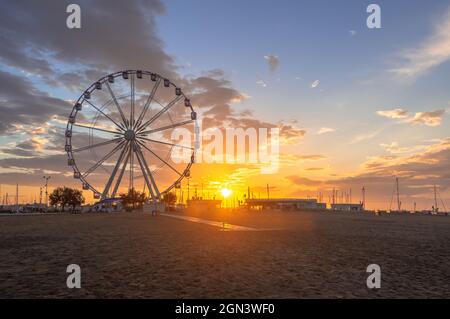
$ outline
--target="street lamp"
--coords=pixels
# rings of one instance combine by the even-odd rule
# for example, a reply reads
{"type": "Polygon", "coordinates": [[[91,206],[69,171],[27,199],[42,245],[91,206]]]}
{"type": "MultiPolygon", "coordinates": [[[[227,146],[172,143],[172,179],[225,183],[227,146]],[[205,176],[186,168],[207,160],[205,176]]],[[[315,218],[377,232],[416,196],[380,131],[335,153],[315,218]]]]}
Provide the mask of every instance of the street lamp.
{"type": "Polygon", "coordinates": [[[43,177],[45,181],[45,194],[46,198],[45,203],[48,208],[48,180],[52,177],[50,176],[43,176],[43,177]]]}

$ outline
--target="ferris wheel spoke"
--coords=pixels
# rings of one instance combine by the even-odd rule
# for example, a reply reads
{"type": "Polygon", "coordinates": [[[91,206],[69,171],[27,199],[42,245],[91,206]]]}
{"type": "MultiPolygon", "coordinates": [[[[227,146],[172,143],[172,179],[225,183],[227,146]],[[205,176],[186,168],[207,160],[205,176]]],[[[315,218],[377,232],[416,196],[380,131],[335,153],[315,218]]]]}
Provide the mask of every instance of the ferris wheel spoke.
{"type": "Polygon", "coordinates": [[[111,185],[113,181],[123,159],[126,152],[125,153],[126,149],[125,147],[120,154],[119,158],[115,166],[111,175],[106,184],[102,194],[102,198],[106,198],[108,196],[111,185]]]}
{"type": "Polygon", "coordinates": [[[134,123],[135,117],[134,119],[135,107],[135,87],[134,74],[131,74],[130,77],[130,127],[134,127],[134,123]]]}
{"type": "MultiPolygon", "coordinates": [[[[112,193],[112,194],[113,199],[116,195],[120,185],[122,179],[126,169],[128,162],[129,155],[125,156],[125,160],[122,165],[119,175],[112,193]]],[[[130,146],[128,142],[126,148],[127,149],[125,153],[127,153],[131,152],[130,146]]]]}
{"type": "Polygon", "coordinates": [[[148,138],[142,136],[138,137],[147,141],[162,144],[176,147],[188,149],[193,151],[194,149],[193,147],[183,146],[185,145],[175,144],[173,143],[160,141],[148,138]]]}
{"type": "Polygon", "coordinates": [[[143,143],[139,141],[138,142],[139,144],[151,153],[172,170],[180,176],[182,176],[182,174],[170,164],[159,156],[149,148],[143,143]]]}
{"type": "Polygon", "coordinates": [[[85,102],[86,102],[92,106],[94,108],[100,113],[110,120],[112,122],[119,128],[122,130],[126,130],[125,129],[122,125],[119,124],[109,116],[96,106],[88,100],[85,100],[85,102]]]}
{"type": "MultiPolygon", "coordinates": [[[[156,199],[155,194],[153,190],[153,188],[149,179],[149,175],[153,181],[153,177],[149,171],[148,166],[143,162],[143,158],[141,158],[141,154],[139,149],[136,152],[136,156],[140,167],[144,178],[145,179],[144,190],[144,194],[145,192],[145,184],[149,190],[151,196],[153,201],[157,200],[156,199]]],[[[140,146],[136,145],[137,149],[138,148],[140,146]]],[[[154,189],[157,190],[157,188],[154,189]]]]}
{"type": "Polygon", "coordinates": [[[170,102],[162,109],[157,113],[149,120],[143,124],[138,127],[137,131],[139,131],[143,129],[152,123],[179,101],[182,97],[182,95],[181,95],[179,96],[178,96],[170,102]]]}
{"type": "Polygon", "coordinates": [[[146,114],[151,103],[158,88],[161,81],[161,78],[157,78],[159,79],[156,81],[151,93],[150,94],[144,106],[142,111],[139,116],[135,126],[135,129],[140,126],[141,123],[146,114]]]}
{"type": "MultiPolygon", "coordinates": [[[[157,198],[160,198],[160,192],[157,186],[154,178],[149,167],[145,158],[139,145],[140,144],[136,144],[137,148],[137,157],[141,159],[143,166],[148,176],[149,177],[157,198]]],[[[149,186],[151,185],[147,185],[149,188],[151,192],[152,190],[153,189],[149,186]]]]}
{"type": "Polygon", "coordinates": [[[127,121],[123,112],[117,100],[117,99],[108,82],[105,82],[106,85],[111,96],[113,100],[115,105],[119,112],[123,121],[123,124],[126,126],[124,127],[128,127],[127,122],[127,121]]]}
{"type": "Polygon", "coordinates": [[[114,131],[103,129],[96,127],[84,125],[76,123],[74,123],[73,126],[75,126],[83,128],[95,130],[100,131],[117,135],[122,133],[118,131],[114,131]]]}
{"type": "Polygon", "coordinates": [[[72,152],[79,152],[87,150],[94,148],[103,146],[111,144],[116,142],[122,139],[123,138],[115,138],[115,139],[90,145],[76,149],[72,150],[72,152]]]}
{"type": "Polygon", "coordinates": [[[85,178],[94,171],[108,159],[120,149],[123,147],[124,142],[122,141],[111,151],[106,155],[99,161],[96,163],[83,174],[84,179],[85,178]]]}
{"type": "Polygon", "coordinates": [[[173,124],[158,128],[150,130],[138,132],[140,138],[141,136],[142,135],[147,135],[153,133],[159,132],[165,130],[181,126],[194,122],[194,120],[187,120],[185,121],[173,124]]]}

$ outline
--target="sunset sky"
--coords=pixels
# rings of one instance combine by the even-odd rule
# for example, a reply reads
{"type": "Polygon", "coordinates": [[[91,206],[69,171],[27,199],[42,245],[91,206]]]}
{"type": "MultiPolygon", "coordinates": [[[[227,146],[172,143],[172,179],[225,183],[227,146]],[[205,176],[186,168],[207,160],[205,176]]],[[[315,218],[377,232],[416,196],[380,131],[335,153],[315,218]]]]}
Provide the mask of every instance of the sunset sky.
{"type": "MultiPolygon", "coordinates": [[[[51,175],[50,188],[61,185],[81,187],[73,178],[64,149],[64,125],[74,103],[87,86],[108,73],[126,69],[141,69],[157,72],[183,87],[207,126],[228,127],[279,127],[281,136],[280,169],[276,174],[261,174],[259,165],[195,164],[192,170],[191,187],[219,197],[221,188],[227,187],[241,199],[249,185],[256,196],[266,197],[266,183],[273,197],[314,197],[321,192],[326,203],[333,188],[352,193],[354,202],[360,201],[362,186],[367,190],[367,208],[388,209],[396,176],[400,178],[403,207],[410,210],[415,200],[419,209],[431,209],[433,184],[437,186],[446,205],[450,207],[450,132],[449,125],[450,103],[450,3],[446,1],[377,1],[381,8],[382,29],[368,29],[366,7],[374,1],[236,1],[178,0],[105,1],[1,1],[0,6],[0,178],[2,196],[14,196],[16,183],[20,184],[20,201],[31,201],[39,192],[43,175],[51,175]],[[71,2],[81,6],[81,30],[67,29],[65,8],[71,2]]],[[[85,192],[87,200],[92,201],[92,194],[85,192]]]]}

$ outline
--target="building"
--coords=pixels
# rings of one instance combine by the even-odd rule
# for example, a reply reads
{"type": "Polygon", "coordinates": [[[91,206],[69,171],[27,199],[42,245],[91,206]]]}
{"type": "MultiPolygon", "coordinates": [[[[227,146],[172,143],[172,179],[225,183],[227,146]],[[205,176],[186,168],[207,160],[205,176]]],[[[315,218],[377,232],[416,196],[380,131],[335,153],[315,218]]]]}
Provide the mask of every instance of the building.
{"type": "Polygon", "coordinates": [[[346,203],[348,204],[331,204],[331,209],[337,211],[343,211],[356,212],[360,212],[364,210],[363,208],[363,204],[360,203],[356,204],[346,203]]]}
{"type": "Polygon", "coordinates": [[[315,199],[308,199],[286,198],[275,198],[273,199],[247,199],[246,204],[249,209],[262,209],[260,210],[269,209],[296,210],[301,210],[299,209],[308,210],[317,210],[326,209],[326,203],[320,203],[315,199]]]}
{"type": "Polygon", "coordinates": [[[108,198],[100,201],[96,203],[91,207],[89,207],[89,211],[94,212],[119,212],[123,210],[122,198],[108,198]]]}

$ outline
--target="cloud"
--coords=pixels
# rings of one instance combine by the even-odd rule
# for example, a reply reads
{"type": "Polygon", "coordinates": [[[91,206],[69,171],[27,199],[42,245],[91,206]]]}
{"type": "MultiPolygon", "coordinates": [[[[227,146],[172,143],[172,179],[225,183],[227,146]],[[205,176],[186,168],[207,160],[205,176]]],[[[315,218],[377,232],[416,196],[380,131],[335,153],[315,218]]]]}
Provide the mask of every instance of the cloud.
{"type": "Polygon", "coordinates": [[[319,154],[310,154],[304,155],[288,153],[280,153],[279,156],[280,164],[283,166],[293,166],[298,167],[299,163],[312,162],[321,161],[327,159],[327,157],[323,155],[319,154]]]}
{"type": "Polygon", "coordinates": [[[424,174],[428,175],[432,174],[449,178],[448,168],[450,164],[450,138],[444,138],[436,143],[426,146],[417,147],[417,152],[413,154],[408,154],[404,156],[399,155],[374,157],[370,158],[363,166],[368,170],[372,172],[383,172],[412,178],[413,177],[424,174]]]}
{"type": "Polygon", "coordinates": [[[315,80],[315,81],[311,83],[310,87],[313,88],[317,88],[319,86],[320,82],[319,80],[315,80]]]}
{"type": "Polygon", "coordinates": [[[35,88],[31,82],[26,78],[14,75],[0,70],[0,133],[5,134],[12,134],[23,131],[24,126],[30,126],[34,128],[41,126],[55,116],[67,116],[70,111],[70,103],[50,95],[35,88]]]}
{"type": "Polygon", "coordinates": [[[158,0],[128,1],[125,7],[120,0],[100,0],[95,2],[83,0],[77,2],[82,9],[82,28],[75,31],[65,27],[66,7],[70,2],[45,0],[25,2],[6,0],[0,6],[0,24],[1,34],[0,61],[31,74],[36,74],[52,85],[76,88],[80,90],[97,78],[111,71],[140,68],[154,71],[172,79],[178,78],[173,58],[164,51],[162,41],[156,33],[156,17],[165,13],[165,6],[158,0]],[[121,22],[116,21],[119,15],[121,22]],[[61,11],[62,15],[54,14],[61,11]]]}
{"type": "MultiPolygon", "coordinates": [[[[68,2],[46,0],[27,3],[7,0],[0,3],[0,39],[2,43],[0,50],[0,64],[11,72],[0,71],[0,133],[17,134],[10,138],[17,142],[1,146],[0,177],[4,183],[34,183],[34,178],[40,184],[40,176],[22,178],[22,172],[33,172],[38,175],[50,170],[61,172],[53,181],[67,185],[78,184],[70,178],[71,173],[65,154],[60,154],[64,148],[64,125],[73,103],[56,97],[61,87],[64,93],[74,92],[73,99],[95,80],[109,72],[125,69],[143,69],[155,72],[169,78],[182,87],[199,113],[205,113],[206,125],[222,127],[226,124],[238,127],[279,127],[283,141],[291,142],[305,134],[304,130],[293,125],[279,122],[265,122],[257,119],[250,110],[236,111],[231,106],[246,99],[247,95],[234,88],[222,70],[212,70],[194,78],[184,78],[180,74],[172,56],[165,52],[163,42],[157,33],[156,18],[166,12],[161,0],[142,0],[128,1],[126,7],[120,0],[100,0],[93,3],[83,0],[77,2],[82,8],[82,29],[73,31],[65,27],[65,9],[68,2]],[[37,88],[36,82],[40,88],[48,86],[56,89],[50,93],[37,88]],[[12,166],[22,169],[11,171],[12,166]],[[32,128],[42,128],[41,132],[32,128]]],[[[267,61],[276,68],[277,57],[273,56],[267,61]]],[[[92,177],[100,180],[102,172],[92,177]]],[[[84,157],[77,160],[82,166],[84,157]]],[[[86,159],[85,166],[93,164],[86,159]]],[[[165,178],[159,174],[158,179],[165,178]]],[[[86,137],[80,136],[81,141],[86,137]]]]}
{"type": "Polygon", "coordinates": [[[277,71],[277,70],[279,67],[280,61],[278,57],[278,56],[271,54],[267,54],[269,55],[265,55],[264,57],[266,60],[268,64],[270,71],[273,72],[277,71]]]}
{"type": "Polygon", "coordinates": [[[424,125],[433,127],[438,126],[441,124],[443,116],[447,112],[443,109],[439,109],[441,110],[437,110],[429,112],[419,112],[414,115],[408,122],[414,124],[424,125]]]}
{"type": "Polygon", "coordinates": [[[357,32],[354,30],[350,30],[349,32],[350,36],[353,36],[351,37],[355,36],[357,32]]]}
{"type": "Polygon", "coordinates": [[[314,155],[302,155],[298,157],[300,160],[309,161],[315,161],[322,160],[326,159],[326,156],[317,154],[312,154],[314,155]]]}
{"type": "Polygon", "coordinates": [[[364,186],[366,190],[366,198],[369,209],[388,209],[391,198],[395,175],[400,178],[401,198],[405,209],[414,201],[418,201],[420,209],[430,209],[433,185],[437,185],[441,193],[448,192],[450,188],[450,174],[448,169],[450,165],[450,137],[439,140],[433,144],[417,150],[414,154],[379,156],[369,158],[362,166],[363,173],[358,173],[352,176],[329,179],[314,180],[295,175],[290,175],[285,178],[293,184],[293,189],[296,185],[302,190],[307,189],[313,191],[312,196],[319,190],[330,193],[332,189],[346,190],[353,189],[355,202],[360,201],[359,190],[364,186]]]}
{"type": "Polygon", "coordinates": [[[408,111],[404,110],[400,108],[395,108],[397,109],[387,110],[377,111],[376,113],[381,116],[393,119],[401,119],[406,118],[409,116],[408,111]]]}
{"type": "Polygon", "coordinates": [[[289,175],[291,176],[286,176],[286,179],[290,181],[291,183],[302,186],[308,186],[319,187],[324,184],[324,182],[319,180],[315,180],[307,178],[294,175],[289,175]]]}
{"type": "Polygon", "coordinates": [[[403,154],[417,152],[425,149],[428,147],[425,145],[417,145],[406,147],[404,146],[400,146],[398,142],[391,142],[390,144],[382,143],[379,145],[388,152],[392,154],[403,154]]]}
{"type": "Polygon", "coordinates": [[[410,123],[416,125],[424,125],[433,127],[438,126],[442,123],[442,119],[446,113],[446,109],[441,109],[432,111],[424,112],[418,112],[413,115],[410,115],[409,112],[400,108],[395,109],[379,111],[376,112],[378,115],[392,119],[401,119],[403,123],[410,123]]]}
{"type": "Polygon", "coordinates": [[[294,144],[307,133],[305,130],[300,128],[294,123],[286,123],[282,121],[277,123],[273,122],[263,121],[256,118],[251,110],[246,110],[239,112],[235,111],[231,106],[232,103],[238,103],[246,99],[246,95],[241,93],[232,87],[230,82],[226,80],[223,72],[216,72],[208,77],[194,78],[189,84],[194,88],[193,92],[200,90],[200,92],[192,94],[191,99],[194,105],[205,109],[202,113],[202,119],[203,129],[212,128],[218,128],[222,129],[226,127],[245,128],[254,128],[257,130],[260,128],[266,128],[269,130],[272,128],[279,128],[280,136],[280,142],[286,144],[294,144]]]}
{"type": "Polygon", "coordinates": [[[333,132],[336,130],[333,128],[323,127],[319,129],[317,133],[319,135],[320,135],[324,134],[333,132]]]}
{"type": "Polygon", "coordinates": [[[0,64],[6,65],[11,73],[0,71],[0,132],[9,134],[26,132],[28,126],[41,126],[52,117],[66,118],[71,109],[71,104],[35,87],[34,80],[49,85],[54,88],[62,88],[79,94],[96,79],[108,72],[123,69],[142,68],[157,72],[174,80],[179,79],[172,57],[163,51],[163,43],[156,33],[156,16],[164,14],[165,10],[164,5],[158,0],[129,1],[125,7],[117,0],[99,0],[94,3],[81,0],[77,2],[82,7],[82,29],[74,31],[65,27],[65,10],[68,2],[45,0],[38,2],[21,2],[5,0],[0,3],[0,42],[0,64]],[[117,23],[117,16],[121,16],[121,23],[117,23]],[[62,12],[62,15],[55,15],[54,12],[62,12]],[[111,43],[121,43],[112,47],[111,43]],[[91,23],[99,20],[103,23],[91,23]]]}
{"type": "Polygon", "coordinates": [[[350,143],[351,144],[356,144],[367,140],[372,139],[378,135],[381,131],[381,129],[376,131],[360,134],[354,137],[350,143]]]}
{"type": "Polygon", "coordinates": [[[267,87],[267,86],[266,82],[262,80],[259,80],[255,83],[258,85],[262,87],[267,87]]]}
{"type": "Polygon", "coordinates": [[[400,66],[397,67],[390,70],[393,74],[403,78],[413,78],[424,74],[434,68],[446,62],[450,59],[450,7],[440,18],[436,20],[432,34],[426,39],[416,48],[406,50],[400,53],[400,56],[403,61],[400,66]]]}
{"type": "Polygon", "coordinates": [[[193,104],[196,107],[204,108],[235,103],[239,103],[246,99],[246,95],[231,87],[231,83],[227,80],[226,80],[222,71],[219,72],[211,73],[206,76],[197,77],[193,79],[187,84],[191,91],[190,98],[193,104]]]}

